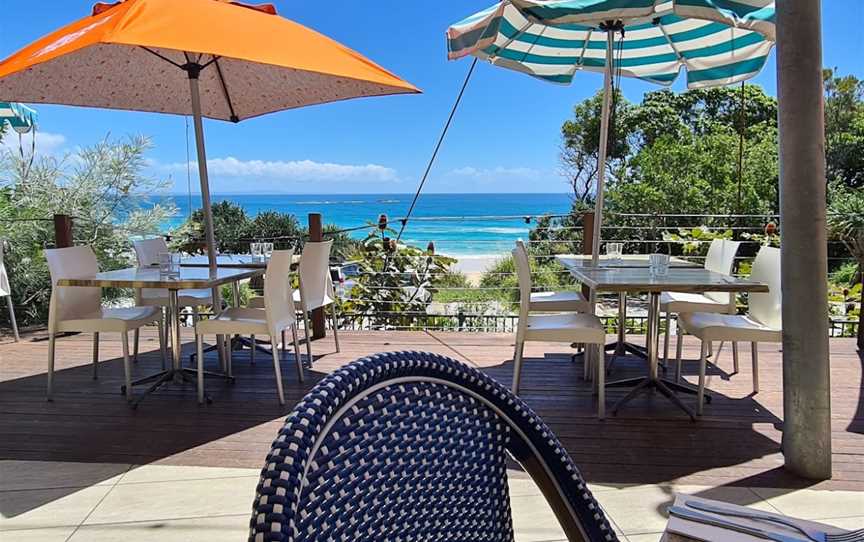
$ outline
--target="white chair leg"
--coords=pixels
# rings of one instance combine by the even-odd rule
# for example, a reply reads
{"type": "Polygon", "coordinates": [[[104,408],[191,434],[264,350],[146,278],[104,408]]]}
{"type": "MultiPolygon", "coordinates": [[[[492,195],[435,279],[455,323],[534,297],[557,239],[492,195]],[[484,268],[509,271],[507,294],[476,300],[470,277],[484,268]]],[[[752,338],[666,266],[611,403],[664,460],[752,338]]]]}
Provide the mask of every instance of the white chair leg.
{"type": "Polygon", "coordinates": [[[751,345],[752,367],[753,375],[753,393],[755,394],[759,392],[759,385],[758,362],[758,342],[752,342],[751,345]]]}
{"type": "Polygon", "coordinates": [[[738,374],[739,370],[739,357],[738,344],[736,341],[732,341],[733,366],[733,374],[738,374]]]}
{"type": "Polygon", "coordinates": [[[204,403],[204,385],[203,362],[204,351],[203,346],[203,335],[199,334],[196,334],[197,364],[197,397],[199,405],[204,403]]]}
{"type": "Polygon", "coordinates": [[[596,364],[597,368],[596,374],[598,405],[598,419],[602,420],[605,419],[605,373],[604,344],[599,344],[596,346],[597,350],[597,360],[596,364]]]}
{"type": "Polygon", "coordinates": [[[165,327],[164,323],[161,319],[157,321],[157,323],[159,338],[159,346],[161,359],[162,369],[165,370],[166,363],[167,357],[165,335],[164,336],[165,327]]]}
{"type": "Polygon", "coordinates": [[[137,365],[138,360],[139,348],[140,328],[135,328],[133,334],[133,360],[137,365]]]}
{"type": "Polygon", "coordinates": [[[47,384],[47,401],[53,401],[53,383],[55,360],[55,350],[56,342],[55,333],[49,331],[49,344],[48,361],[47,384]]]}
{"type": "Polygon", "coordinates": [[[20,339],[19,332],[15,315],[14,308],[11,295],[7,295],[6,299],[10,321],[12,328],[15,342],[16,341],[17,343],[20,339]]]}
{"type": "Polygon", "coordinates": [[[92,358],[92,368],[93,372],[92,377],[94,380],[98,380],[98,373],[99,351],[99,332],[93,332],[92,358]]]}
{"type": "Polygon", "coordinates": [[[521,376],[521,368],[523,359],[524,347],[524,342],[517,342],[514,354],[514,368],[512,388],[512,392],[516,395],[518,395],[519,391],[521,376]]]}
{"type": "Polygon", "coordinates": [[[312,366],[314,360],[313,359],[311,345],[311,336],[308,315],[306,311],[303,312],[304,328],[307,354],[310,367],[312,366]]]}
{"type": "Polygon", "coordinates": [[[251,344],[250,359],[250,363],[255,366],[256,360],[256,348],[257,344],[256,339],[254,334],[250,335],[251,344]]]}
{"type": "Polygon", "coordinates": [[[697,394],[697,415],[701,416],[703,414],[703,410],[705,386],[707,348],[711,341],[702,341],[701,343],[699,367],[699,376],[697,394]]]}
{"type": "Polygon", "coordinates": [[[671,314],[667,310],[665,317],[664,345],[664,351],[663,358],[664,366],[668,366],[669,356],[670,330],[671,320],[671,314]]]}
{"type": "Polygon", "coordinates": [[[682,376],[682,358],[683,338],[684,334],[679,322],[676,331],[676,366],[675,381],[680,383],[682,376]]]}
{"type": "Polygon", "coordinates": [[[303,363],[300,354],[300,352],[296,322],[291,328],[294,351],[295,359],[298,375],[299,382],[304,382],[305,377],[303,363]]]}
{"type": "Polygon", "coordinates": [[[131,401],[133,397],[132,383],[131,378],[131,370],[132,372],[131,362],[129,354],[129,341],[128,332],[121,332],[121,339],[124,365],[126,398],[131,401]]]}
{"type": "Polygon", "coordinates": [[[331,307],[331,311],[332,327],[335,345],[336,351],[338,353],[341,351],[339,342],[338,333],[338,324],[336,310],[336,304],[332,302],[331,307]]]}
{"type": "Polygon", "coordinates": [[[233,359],[232,354],[231,335],[225,335],[225,344],[224,342],[225,358],[226,368],[225,372],[229,378],[233,376],[233,359]]]}
{"type": "Polygon", "coordinates": [[[285,404],[279,356],[279,350],[276,343],[278,337],[271,337],[272,348],[271,348],[274,366],[274,370],[276,379],[277,392],[280,405],[284,405],[285,404]]]}

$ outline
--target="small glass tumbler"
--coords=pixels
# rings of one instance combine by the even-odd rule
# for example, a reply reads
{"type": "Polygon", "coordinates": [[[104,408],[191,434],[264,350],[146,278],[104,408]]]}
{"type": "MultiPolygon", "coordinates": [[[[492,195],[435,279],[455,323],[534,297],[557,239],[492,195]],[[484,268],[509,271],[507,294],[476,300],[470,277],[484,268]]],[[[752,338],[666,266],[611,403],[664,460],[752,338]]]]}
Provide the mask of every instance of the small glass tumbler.
{"type": "Polygon", "coordinates": [[[262,254],[262,243],[252,242],[250,245],[250,252],[252,256],[253,261],[259,260],[262,254]]]}
{"type": "Polygon", "coordinates": [[[265,260],[269,260],[274,250],[274,243],[270,242],[266,242],[261,244],[263,245],[262,250],[265,260]]]}
{"type": "Polygon", "coordinates": [[[668,275],[670,258],[668,254],[651,254],[649,257],[650,272],[652,276],[657,276],[659,277],[668,275]]]}
{"type": "Polygon", "coordinates": [[[179,253],[171,253],[165,252],[159,254],[159,265],[160,275],[161,275],[167,278],[179,278],[180,274],[180,269],[181,257],[179,253]]]}
{"type": "Polygon", "coordinates": [[[622,256],[623,248],[623,243],[617,242],[611,242],[606,244],[606,251],[609,258],[615,262],[620,261],[622,256]]]}

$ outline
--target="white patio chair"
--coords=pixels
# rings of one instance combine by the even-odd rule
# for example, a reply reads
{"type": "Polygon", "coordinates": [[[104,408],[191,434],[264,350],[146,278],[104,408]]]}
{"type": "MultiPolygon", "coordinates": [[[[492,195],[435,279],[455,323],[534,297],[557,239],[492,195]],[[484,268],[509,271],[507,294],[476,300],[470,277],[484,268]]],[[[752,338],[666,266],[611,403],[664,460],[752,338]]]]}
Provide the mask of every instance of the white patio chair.
{"type": "MultiPolygon", "coordinates": [[[[170,252],[164,237],[157,237],[133,242],[139,268],[140,267],[159,266],[159,253],[170,252]]],[[[198,306],[212,304],[212,291],[207,289],[180,289],[178,307],[191,307],[193,315],[193,323],[199,320],[198,306]]],[[[160,307],[163,311],[168,305],[168,290],[164,289],[145,288],[135,290],[135,305],[160,307]]],[[[134,331],[134,347],[133,360],[137,362],[138,356],[139,330],[134,331]]]]}
{"type": "MultiPolygon", "coordinates": [[[[532,284],[529,261],[525,252],[517,248],[512,251],[517,273],[520,295],[520,307],[514,356],[514,368],[512,390],[518,396],[520,384],[524,349],[524,343],[528,341],[542,341],[596,345],[598,359],[602,359],[605,340],[605,330],[599,318],[592,314],[584,313],[530,314],[532,284]]],[[[605,364],[601,362],[593,364],[598,367],[596,380],[598,392],[598,417],[602,419],[605,415],[605,397],[604,382],[605,364]]]]}
{"type": "MultiPolygon", "coordinates": [[[[530,297],[529,312],[576,312],[591,313],[591,307],[589,303],[581,293],[576,291],[544,291],[540,292],[531,292],[530,297]]],[[[516,247],[528,260],[528,252],[522,240],[516,240],[516,247]]]]}
{"type": "Polygon", "coordinates": [[[3,239],[0,239],[0,297],[5,297],[8,309],[9,316],[14,338],[17,343],[20,339],[11,294],[11,289],[3,258],[3,253],[7,242],[3,239]]]}
{"type": "Polygon", "coordinates": [[[101,305],[101,289],[96,287],[60,287],[55,285],[59,279],[93,277],[99,270],[95,255],[89,247],[78,246],[45,251],[52,282],[52,289],[50,301],[48,330],[49,335],[47,399],[52,400],[56,334],[63,332],[93,332],[93,379],[98,378],[98,355],[100,332],[119,332],[121,337],[125,377],[125,392],[128,400],[132,400],[131,367],[127,332],[155,322],[159,327],[160,351],[164,359],[165,348],[161,314],[156,307],[140,306],[120,308],[106,308],[101,305]]]}
{"type": "Polygon", "coordinates": [[[329,240],[322,242],[308,242],[304,244],[299,266],[299,289],[294,291],[294,302],[299,304],[303,317],[307,354],[310,365],[313,360],[311,346],[311,335],[308,317],[308,313],[314,309],[329,306],[331,307],[331,318],[336,352],[340,352],[340,348],[338,336],[338,324],[336,315],[335,294],[329,268],[329,259],[333,241],[329,240]]]}
{"type": "MultiPolygon", "coordinates": [[[[664,351],[664,364],[668,362],[671,321],[671,315],[695,312],[705,312],[731,314],[736,313],[735,300],[735,294],[726,292],[707,292],[703,294],[678,292],[663,292],[660,299],[660,310],[665,313],[664,351]]],[[[735,258],[741,242],[722,239],[714,239],[711,243],[704,262],[705,269],[726,275],[731,275],[735,258]]],[[[738,352],[737,343],[732,342],[733,362],[733,372],[738,373],[738,352]]],[[[680,361],[683,335],[679,327],[676,331],[677,338],[676,355],[680,361]]],[[[680,379],[681,366],[679,360],[676,370],[676,378],[680,379]]],[[[709,355],[712,346],[709,342],[709,355]]]]}
{"type": "Polygon", "coordinates": [[[753,394],[759,392],[758,366],[758,342],[782,342],[781,283],[780,249],[771,247],[762,247],[757,255],[752,267],[751,280],[766,283],[770,290],[766,293],[750,293],[748,301],[749,310],[747,315],[742,315],[700,312],[681,314],[681,323],[687,332],[697,337],[702,341],[700,353],[699,378],[697,400],[697,413],[701,415],[703,408],[706,366],[707,343],[711,341],[744,341],[751,342],[753,381],[753,394]]]}
{"type": "MultiPolygon", "coordinates": [[[[304,373],[299,351],[297,335],[297,319],[293,293],[290,281],[290,272],[293,250],[274,251],[267,266],[264,285],[264,309],[252,308],[228,308],[212,319],[196,322],[197,369],[198,383],[198,403],[204,403],[203,340],[205,334],[229,336],[233,334],[270,336],[271,346],[279,403],[284,404],[284,394],[281,373],[278,344],[278,338],[283,331],[290,328],[292,332],[299,381],[304,382],[304,373]]],[[[227,351],[227,374],[231,375],[231,352],[229,347],[227,351]]]]}

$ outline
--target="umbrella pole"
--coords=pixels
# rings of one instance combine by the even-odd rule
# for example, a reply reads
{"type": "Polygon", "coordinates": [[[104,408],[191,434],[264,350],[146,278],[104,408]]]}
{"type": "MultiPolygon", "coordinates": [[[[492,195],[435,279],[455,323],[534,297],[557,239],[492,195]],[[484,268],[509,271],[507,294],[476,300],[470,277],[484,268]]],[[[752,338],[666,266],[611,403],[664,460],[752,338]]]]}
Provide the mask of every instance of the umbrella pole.
{"type": "MultiPolygon", "coordinates": [[[[187,70],[189,77],[191,101],[197,152],[197,159],[205,227],[205,239],[207,250],[209,268],[211,273],[215,273],[217,267],[215,237],[209,187],[209,183],[200,99],[198,75],[198,70],[187,70]]],[[[221,307],[220,288],[212,288],[213,312],[218,313],[221,307]]],[[[220,362],[223,358],[222,348],[218,348],[220,362]]],[[[217,337],[217,344],[222,345],[221,337],[217,337]]]]}
{"type": "Polygon", "coordinates": [[[604,73],[604,93],[602,105],[601,120],[598,155],[598,174],[595,204],[595,218],[592,243],[592,264],[597,265],[599,257],[604,201],[606,165],[612,90],[612,85],[614,54],[614,30],[610,28],[607,32],[606,63],[606,69],[604,73]]]}

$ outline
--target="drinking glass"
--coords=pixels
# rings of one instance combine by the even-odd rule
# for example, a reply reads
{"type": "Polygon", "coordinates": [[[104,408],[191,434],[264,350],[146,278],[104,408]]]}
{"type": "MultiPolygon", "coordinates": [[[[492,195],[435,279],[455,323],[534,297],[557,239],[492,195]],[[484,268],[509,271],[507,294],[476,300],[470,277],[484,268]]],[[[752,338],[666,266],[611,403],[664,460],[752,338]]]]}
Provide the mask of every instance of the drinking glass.
{"type": "Polygon", "coordinates": [[[651,254],[649,257],[650,273],[654,276],[665,276],[668,274],[670,258],[668,254],[651,254]]]}
{"type": "Polygon", "coordinates": [[[179,253],[174,253],[164,252],[159,254],[159,265],[160,275],[169,278],[179,278],[181,258],[179,253]]]}
{"type": "Polygon", "coordinates": [[[257,242],[252,242],[250,245],[250,250],[253,260],[253,261],[257,261],[261,257],[262,249],[262,244],[257,242]]]}
{"type": "Polygon", "coordinates": [[[606,248],[607,254],[610,258],[612,260],[616,262],[620,260],[622,255],[623,249],[623,243],[617,242],[611,242],[606,244],[606,248]]]}
{"type": "Polygon", "coordinates": [[[262,251],[264,255],[265,259],[269,260],[274,250],[274,243],[270,242],[265,242],[267,243],[262,243],[263,247],[262,246],[262,251]]]}

